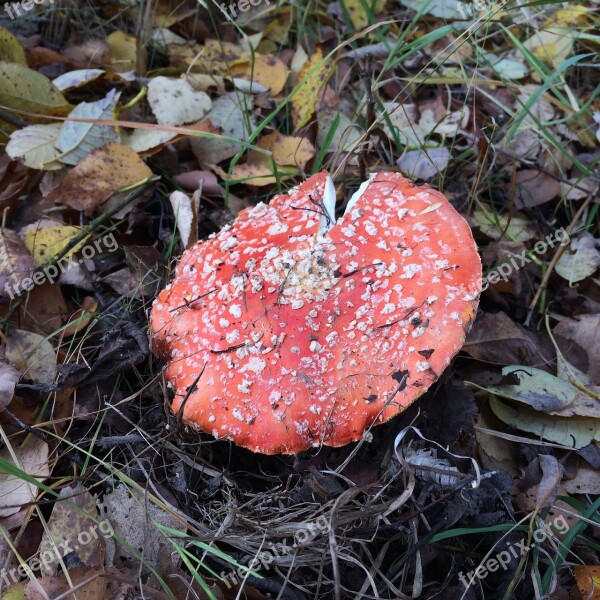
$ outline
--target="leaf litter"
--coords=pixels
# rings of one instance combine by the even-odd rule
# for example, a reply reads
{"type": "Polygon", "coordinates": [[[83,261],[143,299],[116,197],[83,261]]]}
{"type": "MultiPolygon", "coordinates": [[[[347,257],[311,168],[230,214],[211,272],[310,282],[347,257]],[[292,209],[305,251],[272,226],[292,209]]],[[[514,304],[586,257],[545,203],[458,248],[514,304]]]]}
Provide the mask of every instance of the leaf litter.
{"type": "Polygon", "coordinates": [[[9,591],[29,599],[61,594],[78,585],[82,596],[170,593],[172,597],[235,598],[241,586],[249,598],[500,597],[510,588],[517,599],[542,594],[587,594],[597,573],[598,446],[600,303],[598,206],[599,106],[594,85],[598,39],[595,4],[517,6],[405,0],[401,3],[338,0],[320,7],[262,2],[233,16],[225,5],[187,0],[175,8],[161,0],[152,5],[111,2],[74,8],[59,40],[45,24],[63,22],[54,3],[38,5],[22,19],[0,18],[0,205],[4,211],[0,241],[2,316],[0,496],[3,528],[27,563],[61,544],[78,548],[12,582],[9,591]],[[164,408],[171,392],[162,385],[161,366],[149,353],[146,313],[182,250],[229,225],[241,207],[263,202],[325,167],[334,174],[340,208],[369,172],[393,170],[442,190],[472,227],[489,281],[463,351],[437,386],[398,418],[370,432],[368,439],[341,449],[322,448],[293,457],[257,456],[187,429],[164,408]],[[467,590],[461,578],[527,534],[519,522],[535,530],[564,518],[574,537],[555,530],[528,559],[488,573],[467,590]],[[109,536],[92,535],[103,518],[111,525],[109,536]],[[570,239],[550,243],[561,227],[570,239]]]}

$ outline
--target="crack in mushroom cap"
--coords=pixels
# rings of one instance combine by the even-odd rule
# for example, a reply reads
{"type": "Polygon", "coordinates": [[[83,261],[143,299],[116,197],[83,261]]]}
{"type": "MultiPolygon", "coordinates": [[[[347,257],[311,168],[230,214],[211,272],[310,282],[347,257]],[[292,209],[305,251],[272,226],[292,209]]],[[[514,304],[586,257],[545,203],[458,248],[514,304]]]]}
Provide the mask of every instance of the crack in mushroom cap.
{"type": "Polygon", "coordinates": [[[183,420],[217,437],[264,454],[294,453],[323,444],[337,447],[361,438],[366,429],[394,417],[428,389],[459,350],[476,312],[481,285],[481,263],[469,226],[441,193],[392,173],[377,173],[350,200],[345,215],[333,222],[332,182],[324,171],[270,203],[242,211],[234,223],[184,252],[173,281],[158,296],[151,311],[152,347],[169,361],[164,375],[175,393],[172,410],[178,412],[184,400],[183,420]]]}

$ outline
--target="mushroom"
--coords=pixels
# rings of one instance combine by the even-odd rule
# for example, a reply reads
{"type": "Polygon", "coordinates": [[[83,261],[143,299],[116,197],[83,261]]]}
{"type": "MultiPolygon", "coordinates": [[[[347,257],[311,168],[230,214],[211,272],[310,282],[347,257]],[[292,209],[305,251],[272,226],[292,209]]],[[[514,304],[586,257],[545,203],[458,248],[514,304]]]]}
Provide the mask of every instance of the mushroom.
{"type": "Polygon", "coordinates": [[[318,445],[341,446],[360,439],[371,426],[383,423],[404,410],[437,379],[461,347],[476,312],[481,285],[481,262],[468,224],[441,193],[426,186],[419,187],[397,173],[375,173],[349,200],[344,215],[335,221],[335,190],[328,174],[322,171],[271,202],[243,210],[234,223],[186,251],[178,264],[173,282],[158,295],[151,312],[152,347],[169,361],[164,375],[175,393],[172,408],[188,424],[256,452],[293,454],[318,445]]]}

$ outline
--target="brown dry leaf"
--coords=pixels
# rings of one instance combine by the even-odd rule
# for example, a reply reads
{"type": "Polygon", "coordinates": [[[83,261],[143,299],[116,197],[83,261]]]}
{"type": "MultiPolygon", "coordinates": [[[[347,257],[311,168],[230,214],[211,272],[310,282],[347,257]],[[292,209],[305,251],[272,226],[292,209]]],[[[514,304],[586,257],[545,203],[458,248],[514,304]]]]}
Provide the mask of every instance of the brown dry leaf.
{"type": "Polygon", "coordinates": [[[93,150],[91,154],[80,161],[68,174],[57,187],[52,190],[48,196],[49,200],[58,204],[63,203],[68,205],[75,209],[85,211],[89,216],[101,204],[117,191],[145,180],[151,176],[152,172],[133,150],[120,144],[110,143],[103,147],[93,150]]]}
{"type": "MultiPolygon", "coordinates": [[[[283,89],[287,81],[289,70],[283,62],[278,58],[272,55],[262,55],[254,53],[254,63],[232,69],[231,73],[250,81],[256,82],[269,90],[271,96],[277,96],[283,89]]],[[[251,54],[248,59],[251,60],[251,54]]]]}
{"type": "Polygon", "coordinates": [[[17,206],[19,196],[24,194],[29,182],[29,173],[27,168],[18,161],[11,161],[7,154],[0,156],[0,209],[3,210],[7,207],[13,209],[17,206]]]}
{"type": "Polygon", "coordinates": [[[0,229],[0,296],[10,296],[15,295],[20,282],[24,279],[30,277],[35,269],[33,258],[16,232],[6,228],[0,229]]]}
{"type": "Polygon", "coordinates": [[[574,342],[588,354],[588,364],[584,372],[592,378],[596,384],[600,384],[600,315],[594,314],[579,315],[576,319],[565,318],[554,328],[553,332],[555,335],[574,342]]]}
{"type": "Polygon", "coordinates": [[[94,298],[90,296],[86,296],[83,300],[81,308],[75,311],[69,320],[66,327],[63,332],[63,337],[71,337],[86,329],[89,324],[94,318],[94,314],[98,307],[98,301],[94,298]]]}
{"type": "Polygon", "coordinates": [[[563,486],[566,492],[570,494],[589,494],[596,495],[600,494],[600,476],[597,469],[583,464],[579,466],[579,467],[574,477],[570,479],[563,479],[563,486]]]}
{"type": "Polygon", "coordinates": [[[46,528],[45,528],[39,548],[40,555],[53,558],[42,562],[41,569],[42,575],[55,575],[60,568],[60,559],[67,559],[69,563],[76,557],[78,566],[96,567],[104,565],[105,538],[111,534],[112,530],[109,524],[105,522],[100,523],[95,501],[91,494],[80,484],[73,487],[68,486],[61,489],[60,496],[54,507],[46,528]]]}
{"type": "Polygon", "coordinates": [[[148,501],[144,495],[121,484],[113,491],[105,495],[99,506],[101,519],[109,520],[115,533],[114,537],[107,539],[107,564],[122,564],[123,560],[138,560],[130,554],[132,553],[118,540],[122,540],[135,549],[143,549],[144,565],[149,566],[156,566],[161,561],[165,551],[170,557],[171,564],[176,565],[180,563],[180,557],[173,551],[170,541],[157,530],[156,523],[175,531],[184,532],[186,528],[175,515],[171,514],[148,501]]]}
{"type": "Polygon", "coordinates": [[[576,580],[578,589],[583,599],[588,600],[600,600],[600,565],[576,565],[574,568],[574,573],[576,580]]]}
{"type": "Polygon", "coordinates": [[[529,208],[543,204],[552,200],[561,194],[561,183],[555,178],[535,169],[525,169],[517,172],[516,177],[517,192],[516,197],[516,204],[517,208],[529,208]]]}
{"type": "Polygon", "coordinates": [[[544,364],[555,358],[550,346],[546,347],[545,341],[540,335],[525,329],[513,321],[503,312],[496,313],[485,313],[478,317],[462,350],[478,361],[501,365],[511,364],[534,365],[544,364]]]}
{"type": "Polygon", "coordinates": [[[31,323],[30,328],[34,332],[45,335],[59,330],[65,321],[68,315],[68,309],[61,288],[49,281],[46,281],[41,284],[34,287],[27,296],[26,301],[20,308],[20,313],[24,320],[24,322],[31,323]]]}
{"type": "MultiPolygon", "coordinates": [[[[21,444],[12,446],[14,457],[6,446],[0,452],[0,457],[5,461],[21,471],[40,481],[46,480],[50,473],[48,462],[48,444],[29,434],[21,444]]],[[[0,471],[0,517],[5,517],[17,513],[24,504],[34,501],[39,491],[37,486],[23,479],[19,475],[0,471]]]]}
{"type": "Polygon", "coordinates": [[[333,71],[334,67],[333,61],[324,61],[322,48],[317,46],[314,53],[307,62],[303,65],[298,74],[297,81],[298,88],[294,94],[291,101],[292,109],[292,119],[294,126],[294,131],[298,131],[302,127],[309,121],[315,110],[315,106],[320,92],[324,84],[326,83],[333,71]]]}

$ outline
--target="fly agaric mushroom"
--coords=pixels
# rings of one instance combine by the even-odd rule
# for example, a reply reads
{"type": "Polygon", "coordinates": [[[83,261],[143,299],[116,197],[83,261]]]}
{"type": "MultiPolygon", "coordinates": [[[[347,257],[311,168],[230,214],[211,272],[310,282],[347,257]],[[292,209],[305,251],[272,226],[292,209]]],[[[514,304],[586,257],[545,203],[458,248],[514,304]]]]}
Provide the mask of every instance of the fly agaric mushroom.
{"type": "Polygon", "coordinates": [[[382,423],[404,410],[438,378],[462,345],[475,314],[481,285],[481,263],[469,226],[441,193],[393,173],[378,173],[364,183],[349,201],[343,218],[334,220],[335,191],[329,174],[321,172],[270,203],[243,210],[234,223],[184,252],[173,281],[159,294],[150,314],[154,349],[168,359],[165,376],[175,393],[172,408],[187,423],[256,452],[293,454],[318,445],[340,446],[359,439],[370,426],[382,423]]]}

